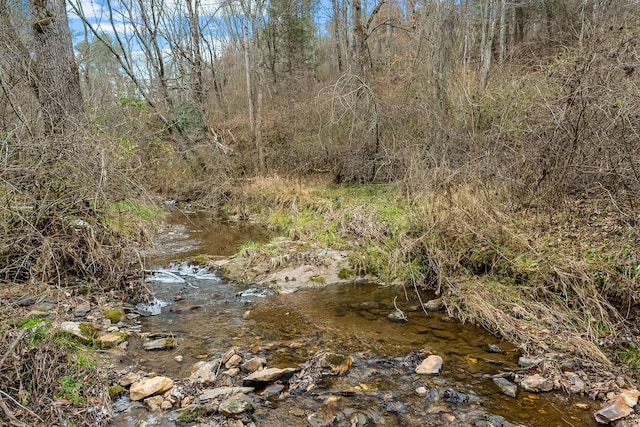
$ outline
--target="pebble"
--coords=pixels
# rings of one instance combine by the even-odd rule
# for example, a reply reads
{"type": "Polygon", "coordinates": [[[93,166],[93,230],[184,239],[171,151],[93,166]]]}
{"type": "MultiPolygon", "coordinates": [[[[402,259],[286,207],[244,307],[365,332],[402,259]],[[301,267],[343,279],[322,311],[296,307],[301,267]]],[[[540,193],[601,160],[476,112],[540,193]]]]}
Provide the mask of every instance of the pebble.
{"type": "Polygon", "coordinates": [[[427,394],[427,390],[426,388],[421,386],[421,387],[416,388],[415,392],[418,396],[423,397],[425,397],[427,394]]]}

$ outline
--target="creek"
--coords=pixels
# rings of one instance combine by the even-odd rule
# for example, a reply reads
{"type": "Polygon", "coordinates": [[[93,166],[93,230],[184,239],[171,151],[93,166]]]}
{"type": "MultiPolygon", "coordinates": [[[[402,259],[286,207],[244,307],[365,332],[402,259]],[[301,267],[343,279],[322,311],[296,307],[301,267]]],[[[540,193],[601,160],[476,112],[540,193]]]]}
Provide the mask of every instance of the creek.
{"type": "MultiPolygon", "coordinates": [[[[594,405],[589,401],[559,392],[533,394],[520,390],[516,398],[505,396],[493,382],[491,376],[503,372],[517,371],[519,353],[516,347],[499,339],[480,328],[459,323],[442,312],[423,312],[415,290],[399,286],[384,286],[364,282],[277,294],[250,284],[235,283],[214,272],[203,271],[178,262],[199,255],[229,256],[246,240],[264,240],[268,235],[258,227],[238,222],[221,222],[202,214],[186,215],[176,211],[171,216],[156,243],[159,250],[147,257],[147,267],[155,272],[150,284],[156,299],[162,303],[160,314],[141,318],[142,332],[170,334],[178,339],[176,348],[165,351],[147,351],[143,349],[143,337],[133,335],[127,353],[120,361],[120,367],[129,367],[177,379],[188,378],[194,364],[203,359],[219,357],[231,348],[245,349],[264,356],[268,367],[298,367],[320,350],[353,356],[353,365],[348,374],[325,378],[312,392],[269,400],[257,405],[252,416],[256,426],[349,425],[350,414],[361,413],[373,425],[396,426],[490,425],[561,426],[596,426],[591,410],[578,410],[577,403],[594,405]],[[439,376],[418,376],[403,364],[403,358],[417,350],[441,356],[445,362],[439,376]],[[387,316],[397,307],[406,314],[406,321],[391,321],[387,316]],[[422,386],[429,390],[426,397],[417,396],[415,389],[422,386]],[[489,352],[489,344],[497,345],[503,353],[489,352]]],[[[153,425],[172,426],[176,424],[133,404],[115,416],[113,426],[153,425]]],[[[430,295],[422,295],[423,302],[430,295]]]]}

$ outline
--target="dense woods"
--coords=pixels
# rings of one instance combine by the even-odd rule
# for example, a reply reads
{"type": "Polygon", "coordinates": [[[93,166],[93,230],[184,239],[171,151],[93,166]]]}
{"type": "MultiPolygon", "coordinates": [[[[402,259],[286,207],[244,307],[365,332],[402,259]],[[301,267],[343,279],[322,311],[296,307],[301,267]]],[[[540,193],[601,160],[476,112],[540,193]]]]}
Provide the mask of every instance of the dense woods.
{"type": "Polygon", "coordinates": [[[26,4],[5,1],[2,10],[2,136],[6,165],[24,164],[24,143],[69,130],[65,139],[101,152],[104,169],[113,169],[155,191],[195,198],[211,194],[211,184],[221,190],[230,178],[268,172],[287,174],[331,173],[340,182],[403,182],[410,194],[426,186],[445,186],[463,182],[481,183],[494,191],[505,190],[513,204],[527,206],[569,193],[610,194],[631,206],[639,185],[636,169],[638,114],[637,4],[630,1],[581,0],[563,1],[446,1],[392,2],[340,1],[324,2],[275,0],[270,2],[124,1],[69,3],[75,34],[75,57],[72,52],[64,4],[59,0],[26,4]]]}

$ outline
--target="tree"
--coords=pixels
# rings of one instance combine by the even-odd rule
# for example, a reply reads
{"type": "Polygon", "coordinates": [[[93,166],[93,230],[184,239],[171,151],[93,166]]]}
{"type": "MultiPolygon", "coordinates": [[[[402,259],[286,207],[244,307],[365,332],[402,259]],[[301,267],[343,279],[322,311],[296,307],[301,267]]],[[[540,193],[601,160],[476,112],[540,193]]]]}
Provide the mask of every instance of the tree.
{"type": "Polygon", "coordinates": [[[44,124],[44,131],[45,135],[59,134],[77,127],[84,108],[78,69],[74,57],[71,34],[68,24],[65,0],[30,0],[29,3],[34,21],[32,25],[35,60],[35,71],[37,82],[37,93],[44,124]]]}

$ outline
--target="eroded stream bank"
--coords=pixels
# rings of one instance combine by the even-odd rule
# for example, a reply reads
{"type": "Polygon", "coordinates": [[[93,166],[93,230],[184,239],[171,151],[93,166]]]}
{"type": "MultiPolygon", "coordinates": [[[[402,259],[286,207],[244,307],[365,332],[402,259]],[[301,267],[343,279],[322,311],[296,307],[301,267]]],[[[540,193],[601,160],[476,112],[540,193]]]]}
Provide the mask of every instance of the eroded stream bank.
{"type": "MultiPolygon", "coordinates": [[[[242,364],[257,357],[268,368],[302,368],[314,378],[314,384],[300,392],[300,378],[267,381],[246,394],[251,405],[233,417],[246,425],[268,426],[343,425],[471,425],[584,426],[593,425],[593,403],[559,390],[548,393],[530,393],[520,389],[515,398],[506,396],[492,380],[498,375],[509,379],[536,373],[518,366],[519,355],[513,346],[499,340],[481,329],[457,323],[441,312],[424,313],[413,289],[364,283],[355,283],[304,290],[288,294],[271,294],[221,277],[182,267],[157,275],[153,287],[157,299],[168,303],[157,316],[140,317],[141,333],[134,335],[117,368],[120,376],[141,371],[171,378],[175,382],[176,396],[164,398],[175,401],[164,411],[147,411],[150,404],[132,405],[125,394],[114,407],[123,411],[116,416],[113,425],[175,425],[182,406],[206,408],[200,411],[202,425],[234,425],[214,407],[224,400],[224,394],[215,399],[205,399],[207,390],[243,385],[249,372],[242,364]],[[322,372],[314,376],[314,363],[322,353],[343,355],[351,361],[349,367],[322,372]],[[440,375],[416,375],[415,367],[429,354],[440,356],[444,362],[440,375]],[[148,351],[144,349],[148,334],[174,339],[175,348],[162,351],[148,351]],[[195,364],[209,363],[216,375],[206,381],[191,376],[195,364]],[[221,360],[231,348],[239,363],[225,367],[221,360]],[[391,321],[387,315],[396,312],[396,306],[406,314],[406,321],[391,321]],[[298,392],[287,394],[289,386],[298,392]]],[[[239,224],[212,223],[200,217],[175,217],[164,233],[161,256],[150,260],[150,266],[158,266],[173,258],[191,257],[201,253],[228,255],[242,240],[259,238],[249,229],[239,231],[239,224]]]]}

